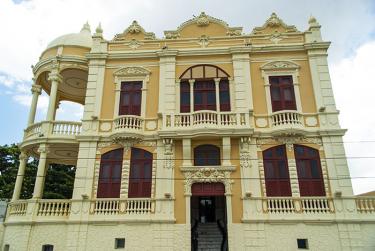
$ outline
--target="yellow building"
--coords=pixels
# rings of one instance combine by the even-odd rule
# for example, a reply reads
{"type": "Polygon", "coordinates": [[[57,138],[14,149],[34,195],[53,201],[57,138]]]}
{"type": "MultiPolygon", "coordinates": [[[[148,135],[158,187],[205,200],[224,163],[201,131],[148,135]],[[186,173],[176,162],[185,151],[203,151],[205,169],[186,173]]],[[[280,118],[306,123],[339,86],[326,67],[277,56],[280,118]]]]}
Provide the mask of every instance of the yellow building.
{"type": "Polygon", "coordinates": [[[223,21],[202,13],[196,17],[183,23],[175,30],[165,31],[162,39],[156,38],[153,32],[147,32],[135,21],[126,29],[111,40],[104,40],[100,25],[92,36],[87,23],[79,33],[61,36],[50,43],[33,69],[34,76],[33,95],[27,127],[21,145],[20,165],[12,201],[9,205],[3,235],[3,250],[111,250],[115,249],[142,250],[291,250],[301,249],[322,250],[375,250],[375,197],[355,197],[353,193],[342,140],[345,130],[340,128],[327,65],[327,50],[330,43],[322,40],[319,22],[310,17],[308,30],[302,32],[283,22],[274,12],[262,26],[254,28],[250,34],[243,33],[242,27],[231,27],[223,21]],[[72,200],[50,200],[41,198],[48,163],[72,164],[77,167],[72,200]],[[19,199],[26,162],[29,156],[38,158],[39,162],[33,198],[26,200],[19,199]],[[82,122],[56,121],[55,116],[59,101],[65,100],[85,105],[82,122]],[[42,89],[50,95],[46,121],[35,122],[36,106],[42,89]]]}

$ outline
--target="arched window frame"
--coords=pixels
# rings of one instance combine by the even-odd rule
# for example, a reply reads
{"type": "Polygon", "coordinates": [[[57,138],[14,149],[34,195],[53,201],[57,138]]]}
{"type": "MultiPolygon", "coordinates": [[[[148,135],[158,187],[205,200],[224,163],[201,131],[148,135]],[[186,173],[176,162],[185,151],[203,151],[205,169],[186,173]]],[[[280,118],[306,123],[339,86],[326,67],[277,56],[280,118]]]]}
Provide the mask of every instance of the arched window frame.
{"type": "Polygon", "coordinates": [[[296,162],[297,174],[298,178],[300,195],[301,197],[310,196],[326,196],[325,186],[320,157],[319,150],[307,146],[294,144],[294,153],[296,162]],[[298,153],[299,149],[301,149],[303,153],[298,153]],[[315,164],[315,170],[312,168],[315,164]],[[311,177],[305,177],[309,175],[311,177]],[[302,171],[303,168],[306,169],[302,171]]]}
{"type": "Polygon", "coordinates": [[[204,64],[200,65],[195,65],[186,69],[180,77],[176,82],[177,88],[177,92],[176,113],[191,113],[195,111],[202,110],[197,107],[194,102],[194,96],[196,83],[199,81],[213,81],[215,85],[215,109],[209,108],[206,110],[213,110],[219,112],[229,112],[234,107],[233,100],[233,91],[232,84],[233,82],[229,75],[222,69],[214,65],[204,64]],[[184,108],[181,104],[182,92],[189,92],[190,94],[189,104],[190,108],[187,107],[187,104],[184,108]],[[206,67],[217,70],[215,74],[206,75],[206,67]],[[221,100],[223,96],[229,96],[229,102],[223,103],[222,104],[221,100]],[[189,91],[182,89],[180,84],[189,85],[189,91]],[[203,70],[198,70],[201,68],[203,70]]]}
{"type": "Polygon", "coordinates": [[[105,153],[101,155],[99,174],[97,192],[97,198],[120,198],[121,182],[122,173],[123,157],[123,148],[118,148],[105,153]],[[105,165],[109,165],[111,169],[107,169],[109,173],[104,175],[110,178],[102,177],[106,171],[104,168],[105,165]],[[119,167],[119,171],[116,175],[116,170],[114,170],[115,167],[119,167]],[[107,156],[110,156],[115,154],[114,158],[109,157],[107,160],[107,156]],[[114,177],[114,173],[116,176],[114,177]]]}
{"type": "Polygon", "coordinates": [[[265,184],[266,188],[266,193],[267,197],[275,197],[279,196],[281,197],[292,196],[290,181],[290,177],[288,164],[288,160],[286,152],[286,145],[279,145],[263,150],[262,152],[265,184]],[[284,177],[280,177],[280,171],[279,166],[283,161],[284,165],[284,177]],[[269,172],[270,170],[268,166],[270,163],[272,166],[272,173],[269,172]],[[280,150],[281,152],[279,156],[275,153],[280,150]],[[272,153],[270,157],[267,156],[268,153],[272,153]]]}
{"type": "Polygon", "coordinates": [[[194,166],[220,166],[221,164],[221,156],[220,149],[218,146],[209,144],[203,144],[205,145],[200,145],[195,147],[194,150],[194,166]],[[204,158],[202,159],[198,159],[202,153],[204,158]],[[210,155],[213,157],[206,157],[210,155]]]}
{"type": "Polygon", "coordinates": [[[272,114],[273,112],[271,94],[271,90],[270,77],[282,77],[291,76],[293,82],[294,92],[296,107],[296,112],[302,113],[302,109],[300,93],[299,86],[299,72],[300,66],[292,61],[271,61],[261,66],[262,76],[263,77],[266,96],[267,108],[268,114],[272,114]]]}
{"type": "Polygon", "coordinates": [[[130,165],[129,175],[128,190],[128,198],[151,198],[152,196],[153,162],[153,155],[152,153],[140,148],[131,148],[130,165]],[[145,164],[149,165],[149,170],[145,171],[145,164]],[[138,158],[135,156],[139,154],[144,156],[142,158],[138,158]],[[136,169],[138,165],[139,169],[136,169]],[[144,176],[147,175],[147,177],[144,176]]]}

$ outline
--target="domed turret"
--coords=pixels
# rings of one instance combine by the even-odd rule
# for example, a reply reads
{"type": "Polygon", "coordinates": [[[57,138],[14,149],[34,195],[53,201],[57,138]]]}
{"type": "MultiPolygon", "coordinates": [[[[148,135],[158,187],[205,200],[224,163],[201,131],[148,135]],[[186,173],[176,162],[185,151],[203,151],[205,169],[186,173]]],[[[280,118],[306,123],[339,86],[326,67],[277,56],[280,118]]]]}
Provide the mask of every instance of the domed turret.
{"type": "Polygon", "coordinates": [[[84,25],[79,33],[73,33],[64,35],[57,38],[48,44],[47,49],[58,46],[79,46],[84,47],[91,48],[92,44],[92,39],[90,27],[88,23],[84,24],[84,25]]]}

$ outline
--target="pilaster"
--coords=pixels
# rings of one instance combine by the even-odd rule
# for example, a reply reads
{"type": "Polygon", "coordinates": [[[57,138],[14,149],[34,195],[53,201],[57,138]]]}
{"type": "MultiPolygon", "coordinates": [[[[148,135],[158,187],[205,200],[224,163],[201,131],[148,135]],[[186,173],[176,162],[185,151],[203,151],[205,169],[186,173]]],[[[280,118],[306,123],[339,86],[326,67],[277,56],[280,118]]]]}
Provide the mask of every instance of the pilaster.
{"type": "Polygon", "coordinates": [[[176,106],[176,77],[175,73],[176,63],[176,53],[170,53],[164,52],[166,53],[159,53],[159,69],[160,73],[159,78],[159,97],[163,97],[163,99],[159,99],[159,114],[166,113],[174,113],[176,106]]]}

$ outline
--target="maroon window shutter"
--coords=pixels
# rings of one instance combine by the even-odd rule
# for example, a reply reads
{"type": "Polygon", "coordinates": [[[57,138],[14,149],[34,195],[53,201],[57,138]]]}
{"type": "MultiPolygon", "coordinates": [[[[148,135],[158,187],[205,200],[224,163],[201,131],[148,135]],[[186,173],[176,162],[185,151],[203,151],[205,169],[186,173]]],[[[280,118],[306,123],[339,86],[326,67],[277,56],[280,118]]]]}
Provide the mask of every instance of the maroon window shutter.
{"type": "Polygon", "coordinates": [[[122,169],[123,149],[117,149],[106,153],[101,156],[101,160],[98,185],[97,198],[117,198],[120,196],[121,176],[122,169]]]}
{"type": "Polygon", "coordinates": [[[134,82],[122,82],[121,85],[120,99],[119,110],[119,115],[135,115],[139,116],[141,115],[141,111],[142,89],[142,82],[140,81],[136,81],[134,82]]]}
{"type": "Polygon", "coordinates": [[[144,197],[147,198],[151,197],[152,172],[152,162],[153,160],[152,153],[141,149],[135,148],[131,148],[131,157],[130,170],[129,183],[128,198],[140,198],[144,197]]]}
{"type": "Polygon", "coordinates": [[[325,196],[324,182],[322,174],[321,166],[320,161],[319,151],[310,147],[299,145],[294,145],[294,150],[296,161],[298,179],[299,183],[300,193],[301,196],[325,196]]]}
{"type": "Polygon", "coordinates": [[[224,79],[220,81],[219,86],[220,107],[220,111],[229,111],[231,110],[230,103],[230,98],[229,81],[226,79],[224,79]]]}
{"type": "Polygon", "coordinates": [[[194,84],[194,111],[205,110],[216,110],[216,97],[215,84],[213,80],[203,80],[205,81],[196,80],[194,84]]]}
{"type": "Polygon", "coordinates": [[[292,76],[270,76],[269,78],[271,95],[272,111],[274,112],[284,110],[296,110],[296,104],[292,76]]]}
{"type": "Polygon", "coordinates": [[[186,113],[190,112],[190,86],[189,82],[185,80],[186,81],[182,81],[180,85],[180,112],[182,113],[186,113]]]}
{"type": "Polygon", "coordinates": [[[220,148],[216,146],[212,145],[201,145],[194,148],[194,165],[197,166],[215,166],[220,165],[220,148]]]}
{"type": "Polygon", "coordinates": [[[265,175],[266,189],[267,196],[271,197],[274,196],[291,196],[291,191],[289,174],[287,158],[286,154],[285,145],[281,145],[279,146],[273,147],[263,151],[263,159],[265,175]]]}

